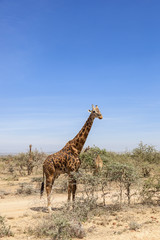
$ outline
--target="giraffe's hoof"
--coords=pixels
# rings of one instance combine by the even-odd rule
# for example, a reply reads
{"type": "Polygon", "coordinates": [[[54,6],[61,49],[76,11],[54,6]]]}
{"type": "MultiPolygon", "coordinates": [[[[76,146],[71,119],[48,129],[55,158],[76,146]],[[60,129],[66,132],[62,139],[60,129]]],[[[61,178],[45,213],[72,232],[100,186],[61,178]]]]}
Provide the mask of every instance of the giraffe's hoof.
{"type": "Polygon", "coordinates": [[[48,213],[52,213],[52,210],[50,205],[48,208],[48,213]]]}

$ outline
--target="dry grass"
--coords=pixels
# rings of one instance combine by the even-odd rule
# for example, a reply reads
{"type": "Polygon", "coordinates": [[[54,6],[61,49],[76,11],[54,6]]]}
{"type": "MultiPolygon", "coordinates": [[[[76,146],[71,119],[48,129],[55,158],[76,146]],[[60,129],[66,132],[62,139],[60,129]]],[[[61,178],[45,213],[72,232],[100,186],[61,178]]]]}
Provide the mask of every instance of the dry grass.
{"type": "Polygon", "coordinates": [[[11,231],[11,227],[6,224],[6,221],[4,217],[0,216],[0,238],[7,236],[13,236],[13,232],[11,231]]]}
{"type": "MultiPolygon", "coordinates": [[[[97,148],[90,149],[89,153],[83,153],[82,158],[84,162],[78,174],[74,174],[77,179],[78,188],[76,200],[74,206],[71,204],[60,203],[60,208],[54,205],[53,214],[49,215],[44,212],[35,212],[45,208],[47,202],[43,201],[43,207],[32,208],[28,206],[28,213],[24,212],[21,217],[9,218],[9,225],[12,223],[10,228],[6,223],[4,218],[1,218],[1,225],[0,232],[8,240],[13,232],[17,235],[13,240],[27,239],[29,233],[31,238],[35,239],[40,238],[50,240],[78,238],[85,238],[85,240],[94,240],[105,239],[116,240],[124,239],[129,240],[133,239],[138,240],[144,240],[148,233],[149,239],[159,240],[159,236],[154,238],[151,232],[155,232],[160,235],[160,231],[158,227],[160,222],[160,212],[159,208],[160,198],[160,181],[157,164],[159,157],[158,153],[152,152],[152,148],[147,147],[134,152],[134,154],[127,153],[122,155],[108,152],[97,148]],[[94,167],[93,166],[93,160],[96,153],[99,153],[104,162],[103,170],[93,176],[94,167]],[[143,160],[145,160],[145,169],[153,169],[144,176],[144,164],[143,160]],[[22,230],[26,225],[30,225],[27,232],[22,230]],[[156,155],[156,159],[152,158],[156,155]],[[151,163],[152,160],[156,162],[151,163]],[[24,223],[21,221],[25,219],[24,223]]],[[[1,200],[9,199],[12,204],[12,197],[16,196],[17,200],[21,200],[34,198],[36,203],[39,202],[39,191],[42,178],[42,165],[44,154],[35,153],[35,162],[33,170],[33,175],[27,177],[27,168],[22,166],[17,160],[25,155],[19,155],[17,159],[11,156],[0,161],[0,169],[4,173],[0,175],[1,179],[0,183],[3,189],[0,193],[1,200]],[[40,160],[37,159],[40,155],[40,160]]],[[[53,194],[62,196],[63,201],[66,201],[67,183],[67,178],[65,175],[60,177],[55,181],[53,194]]]]}

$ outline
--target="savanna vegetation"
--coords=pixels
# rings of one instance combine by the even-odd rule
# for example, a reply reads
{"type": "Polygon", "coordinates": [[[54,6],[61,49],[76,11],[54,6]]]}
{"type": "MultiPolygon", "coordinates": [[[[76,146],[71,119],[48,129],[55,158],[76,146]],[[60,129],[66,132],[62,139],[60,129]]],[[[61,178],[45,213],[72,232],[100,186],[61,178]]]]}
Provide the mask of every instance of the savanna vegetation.
{"type": "MultiPolygon", "coordinates": [[[[73,174],[78,184],[77,195],[75,203],[66,203],[57,211],[50,215],[44,214],[34,227],[28,227],[27,234],[40,238],[41,237],[46,237],[50,239],[70,239],[73,237],[82,238],[87,234],[83,228],[82,223],[88,221],[95,216],[100,215],[104,216],[110,212],[117,211],[125,206],[143,205],[160,206],[160,152],[153,146],[141,143],[131,152],[121,153],[109,152],[105,149],[101,149],[97,147],[88,148],[82,152],[80,156],[82,163],[78,173],[73,174]],[[103,161],[103,168],[95,172],[95,159],[98,154],[103,161]]],[[[22,177],[26,176],[30,176],[30,183],[21,183],[14,193],[18,195],[26,195],[39,194],[40,183],[42,179],[42,164],[47,155],[45,153],[36,151],[32,152],[32,160],[29,152],[25,153],[20,153],[16,155],[2,156],[0,158],[0,164],[1,178],[12,183],[22,177]]],[[[62,193],[67,191],[67,176],[55,182],[55,191],[62,193]]],[[[0,225],[0,229],[3,229],[3,234],[7,236],[12,235],[10,227],[5,227],[4,218],[1,217],[0,225]]],[[[140,227],[136,222],[130,222],[130,228],[135,229],[140,227]]],[[[0,191],[0,196],[7,194],[5,191],[0,191]]]]}

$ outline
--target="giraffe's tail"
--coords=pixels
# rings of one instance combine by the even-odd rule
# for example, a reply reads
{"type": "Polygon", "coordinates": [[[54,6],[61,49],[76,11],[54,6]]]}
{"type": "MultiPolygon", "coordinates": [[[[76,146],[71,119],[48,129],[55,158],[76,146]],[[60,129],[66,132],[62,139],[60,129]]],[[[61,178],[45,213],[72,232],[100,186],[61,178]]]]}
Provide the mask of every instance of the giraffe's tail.
{"type": "Polygon", "coordinates": [[[41,184],[40,197],[42,197],[44,190],[44,166],[43,169],[43,182],[41,184]]]}

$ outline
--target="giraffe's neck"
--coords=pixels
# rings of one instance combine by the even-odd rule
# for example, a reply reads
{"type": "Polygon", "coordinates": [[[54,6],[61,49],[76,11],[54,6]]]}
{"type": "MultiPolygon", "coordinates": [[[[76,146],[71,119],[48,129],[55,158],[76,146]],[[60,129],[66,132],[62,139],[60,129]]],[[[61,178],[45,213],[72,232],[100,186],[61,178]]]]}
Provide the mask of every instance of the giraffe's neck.
{"type": "Polygon", "coordinates": [[[76,149],[78,154],[80,153],[83,147],[89,133],[92,126],[93,122],[95,118],[93,114],[91,113],[84,125],[77,135],[70,141],[68,141],[72,144],[74,144],[74,146],[76,149]]]}

